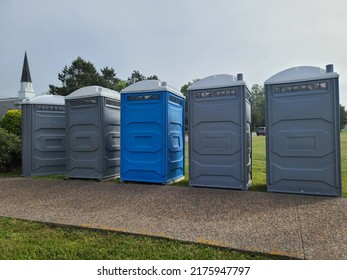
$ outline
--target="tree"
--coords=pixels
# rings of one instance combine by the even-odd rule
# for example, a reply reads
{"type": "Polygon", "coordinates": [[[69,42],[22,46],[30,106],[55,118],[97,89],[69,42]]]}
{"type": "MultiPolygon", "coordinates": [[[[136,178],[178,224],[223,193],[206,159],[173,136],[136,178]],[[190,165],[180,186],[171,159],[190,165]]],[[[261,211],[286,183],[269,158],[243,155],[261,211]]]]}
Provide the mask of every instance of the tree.
{"type": "Polygon", "coordinates": [[[123,80],[120,80],[117,85],[115,89],[115,90],[119,92],[123,89],[127,87],[127,82],[123,80]]]}
{"type": "Polygon", "coordinates": [[[116,77],[115,69],[106,67],[100,70],[102,75],[100,78],[100,85],[107,88],[114,89],[116,85],[120,82],[120,79],[116,77]]]}
{"type": "Polygon", "coordinates": [[[146,77],[137,70],[134,70],[131,75],[127,80],[127,84],[130,85],[137,82],[144,80],[159,80],[159,79],[157,75],[153,75],[146,77]]]}
{"type": "Polygon", "coordinates": [[[193,84],[198,81],[200,80],[198,79],[193,79],[191,83],[189,80],[189,82],[182,86],[180,91],[184,94],[186,98],[185,101],[185,129],[188,130],[188,117],[189,111],[188,107],[189,101],[188,88],[193,84]]]}
{"type": "Polygon", "coordinates": [[[340,104],[340,129],[342,130],[347,123],[347,110],[346,112],[345,107],[340,104]]]}
{"type": "Polygon", "coordinates": [[[181,87],[181,91],[180,89],[181,93],[183,93],[188,99],[188,88],[193,84],[199,81],[201,79],[195,78],[197,79],[193,79],[190,83],[190,81],[181,87]]]}
{"type": "Polygon", "coordinates": [[[14,109],[15,110],[9,110],[3,117],[0,121],[0,127],[4,128],[6,130],[10,133],[15,135],[19,137],[21,137],[22,133],[22,112],[23,111],[14,109]]]}
{"type": "Polygon", "coordinates": [[[252,127],[253,131],[259,126],[265,126],[265,95],[263,86],[256,84],[254,84],[251,89],[252,93],[251,102],[252,111],[251,115],[252,121],[252,127]]]}
{"type": "Polygon", "coordinates": [[[18,170],[18,169],[21,165],[21,153],[22,155],[21,146],[21,141],[19,137],[18,136],[8,132],[7,130],[1,127],[0,128],[0,172],[18,170]]]}
{"type": "Polygon", "coordinates": [[[127,84],[130,85],[132,84],[146,79],[144,75],[141,74],[138,70],[134,70],[131,75],[127,80],[127,84]]]}
{"type": "Polygon", "coordinates": [[[152,75],[150,76],[149,76],[145,79],[150,80],[159,80],[158,76],[156,75],[152,75]]]}
{"type": "Polygon", "coordinates": [[[91,62],[83,60],[80,56],[77,59],[73,61],[70,67],[65,66],[61,73],[58,74],[58,79],[62,82],[62,86],[58,87],[53,85],[49,85],[49,94],[61,95],[65,96],[82,87],[94,85],[102,86],[110,89],[117,90],[119,86],[117,85],[120,83],[120,79],[116,77],[115,69],[107,67],[101,69],[101,74],[99,74],[95,67],[91,62]]]}

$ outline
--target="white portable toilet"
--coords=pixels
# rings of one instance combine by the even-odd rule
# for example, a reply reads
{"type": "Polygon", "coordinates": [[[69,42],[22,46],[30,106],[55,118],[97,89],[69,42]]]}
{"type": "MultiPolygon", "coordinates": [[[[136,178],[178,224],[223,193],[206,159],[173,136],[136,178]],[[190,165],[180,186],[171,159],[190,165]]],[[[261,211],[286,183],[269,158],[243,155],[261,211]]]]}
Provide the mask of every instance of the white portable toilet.
{"type": "Polygon", "coordinates": [[[21,104],[22,108],[22,176],[32,176],[56,174],[62,174],[65,172],[66,160],[65,125],[65,102],[63,96],[49,95],[43,95],[22,100],[21,104]]]}

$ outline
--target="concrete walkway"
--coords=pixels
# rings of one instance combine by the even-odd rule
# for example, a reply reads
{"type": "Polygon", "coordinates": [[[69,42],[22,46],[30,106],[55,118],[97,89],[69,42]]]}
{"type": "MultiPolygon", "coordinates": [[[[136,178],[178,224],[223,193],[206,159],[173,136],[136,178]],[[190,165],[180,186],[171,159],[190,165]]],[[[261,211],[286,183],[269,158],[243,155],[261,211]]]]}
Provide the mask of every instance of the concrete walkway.
{"type": "Polygon", "coordinates": [[[51,223],[112,230],[122,232],[148,235],[221,246],[240,250],[274,254],[303,259],[347,259],[347,199],[323,197],[254,192],[172,186],[126,184],[111,182],[99,182],[84,180],[64,180],[14,178],[10,179],[0,179],[0,216],[11,217],[51,223]]]}

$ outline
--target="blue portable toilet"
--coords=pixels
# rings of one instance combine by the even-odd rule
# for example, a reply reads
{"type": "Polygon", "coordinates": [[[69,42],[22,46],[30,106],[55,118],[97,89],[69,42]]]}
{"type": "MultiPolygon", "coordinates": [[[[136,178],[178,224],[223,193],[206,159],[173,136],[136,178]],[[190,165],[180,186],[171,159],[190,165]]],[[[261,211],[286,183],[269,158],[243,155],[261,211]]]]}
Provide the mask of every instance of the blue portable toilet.
{"type": "Polygon", "coordinates": [[[157,183],[167,183],[172,181],[176,181],[184,177],[184,143],[185,139],[184,128],[184,114],[185,98],[183,94],[169,86],[164,82],[156,80],[145,80],[133,84],[121,91],[121,166],[120,179],[124,181],[135,181],[157,183]]]}

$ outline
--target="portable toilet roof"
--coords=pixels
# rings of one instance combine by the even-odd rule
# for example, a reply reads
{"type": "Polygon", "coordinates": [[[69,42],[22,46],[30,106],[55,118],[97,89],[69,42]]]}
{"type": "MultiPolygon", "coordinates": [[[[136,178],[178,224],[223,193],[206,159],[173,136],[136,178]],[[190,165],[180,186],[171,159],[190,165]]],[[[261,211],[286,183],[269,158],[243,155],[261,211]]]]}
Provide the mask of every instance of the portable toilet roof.
{"type": "Polygon", "coordinates": [[[43,95],[39,96],[36,96],[31,98],[27,98],[23,100],[21,104],[30,104],[49,105],[65,105],[65,98],[64,96],[56,95],[43,95]]]}
{"type": "Polygon", "coordinates": [[[237,77],[233,75],[227,74],[218,74],[216,75],[212,75],[202,79],[196,82],[187,89],[190,90],[209,89],[216,88],[220,88],[233,86],[242,85],[246,85],[244,81],[243,80],[243,75],[238,73],[237,77]]]}
{"type": "Polygon", "coordinates": [[[120,96],[119,92],[109,89],[99,86],[87,86],[79,89],[66,96],[65,99],[76,99],[90,97],[99,97],[97,96],[104,97],[115,98],[119,100],[120,96]]]}
{"type": "Polygon", "coordinates": [[[155,80],[144,80],[135,83],[127,87],[121,91],[121,93],[142,92],[147,92],[164,91],[168,91],[177,95],[185,98],[185,96],[180,92],[166,83],[165,81],[155,80]]]}
{"type": "Polygon", "coordinates": [[[339,75],[335,72],[333,72],[333,65],[327,65],[326,70],[318,67],[308,66],[303,66],[293,67],[282,71],[274,75],[265,81],[265,84],[275,84],[295,82],[314,80],[339,77],[339,75]]]}

